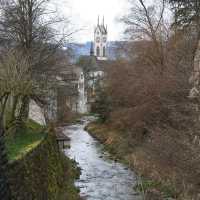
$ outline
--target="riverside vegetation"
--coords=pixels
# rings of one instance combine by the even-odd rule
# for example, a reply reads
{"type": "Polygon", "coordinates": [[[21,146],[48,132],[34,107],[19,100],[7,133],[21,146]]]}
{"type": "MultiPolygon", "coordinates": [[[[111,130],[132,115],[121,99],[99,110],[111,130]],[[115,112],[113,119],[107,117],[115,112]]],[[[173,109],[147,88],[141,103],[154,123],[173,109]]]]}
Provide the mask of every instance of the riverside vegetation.
{"type": "Polygon", "coordinates": [[[176,199],[179,193],[176,189],[176,186],[172,182],[164,180],[161,174],[159,174],[158,168],[155,167],[157,163],[150,160],[153,155],[147,155],[148,149],[144,149],[144,147],[133,147],[134,145],[129,144],[134,141],[123,137],[124,133],[123,132],[113,128],[108,124],[107,125],[97,122],[92,122],[85,128],[90,134],[101,142],[105,146],[105,150],[111,153],[113,159],[121,162],[125,164],[132,169],[137,172],[138,176],[138,183],[135,189],[143,195],[144,199],[150,199],[154,200],[161,199],[166,199],[171,198],[176,199]],[[149,157],[149,160],[146,159],[149,157]],[[151,167],[154,165],[154,168],[151,167]]]}
{"type": "Polygon", "coordinates": [[[76,163],[68,158],[59,150],[53,130],[48,130],[44,127],[29,119],[24,129],[19,132],[17,136],[6,136],[6,146],[8,154],[9,160],[8,169],[8,180],[12,196],[12,199],[45,199],[60,200],[64,199],[75,200],[79,200],[79,191],[74,185],[74,181],[78,178],[80,174],[80,170],[77,168],[76,163]]]}
{"type": "Polygon", "coordinates": [[[161,1],[152,2],[150,6],[142,0],[138,0],[136,4],[131,0],[131,8],[128,14],[121,19],[126,25],[126,33],[130,41],[123,44],[118,50],[119,56],[117,61],[113,61],[106,69],[106,75],[104,78],[104,83],[96,92],[97,97],[92,106],[92,112],[99,114],[99,122],[90,124],[87,129],[93,135],[102,141],[111,152],[117,157],[123,158],[129,166],[133,167],[145,180],[143,186],[138,188],[144,192],[147,199],[161,199],[170,196],[176,199],[188,200],[193,199],[198,200],[200,197],[200,183],[199,168],[200,164],[199,125],[199,93],[195,95],[190,90],[199,91],[199,71],[199,60],[200,20],[199,16],[200,2],[195,0],[189,3],[181,0],[161,1]],[[170,24],[166,16],[168,12],[168,8],[170,8],[174,17],[174,22],[170,24]]]}
{"type": "MultiPolygon", "coordinates": [[[[62,65],[66,66],[68,62],[68,54],[62,48],[68,38],[71,34],[65,32],[67,28],[56,29],[58,24],[68,27],[69,21],[61,16],[58,16],[58,12],[54,12],[50,1],[46,0],[7,0],[5,1],[0,1],[0,22],[1,26],[0,33],[1,48],[0,55],[0,186],[0,199],[6,200],[15,199],[71,199],[79,199],[77,190],[73,184],[75,178],[79,173],[74,162],[62,155],[58,148],[55,135],[53,129],[48,129],[51,123],[56,123],[58,119],[52,118],[49,114],[51,111],[49,106],[54,99],[53,95],[56,90],[58,85],[55,77],[57,72],[62,65]],[[35,122],[29,119],[31,100],[44,109],[44,117],[48,127],[42,127],[35,122]]],[[[53,107],[53,116],[57,115],[53,107]]]]}
{"type": "MultiPolygon", "coordinates": [[[[180,200],[200,200],[200,176],[199,172],[200,160],[200,147],[199,98],[200,90],[199,71],[200,55],[199,51],[200,31],[200,0],[156,0],[146,4],[144,0],[130,1],[131,10],[119,20],[126,24],[125,32],[127,41],[121,42],[116,50],[117,60],[109,62],[105,69],[104,76],[94,93],[95,97],[91,110],[99,115],[99,122],[90,124],[87,129],[105,144],[109,151],[135,169],[142,178],[137,187],[143,193],[145,199],[160,200],[170,197],[180,200]],[[173,16],[173,22],[169,22],[169,8],[173,16]]],[[[78,199],[78,192],[73,185],[74,179],[78,174],[73,162],[63,156],[58,149],[53,129],[47,130],[28,119],[30,102],[34,101],[44,109],[47,126],[50,127],[51,121],[57,121],[48,115],[51,103],[55,101],[53,93],[56,89],[56,72],[64,66],[68,66],[68,53],[62,49],[74,31],[64,32],[70,21],[56,16],[60,13],[47,10],[52,7],[49,0],[7,0],[0,2],[0,39],[1,43],[0,54],[0,195],[4,200],[17,199],[20,195],[20,199],[78,199]],[[67,198],[64,191],[69,191],[67,198]],[[56,27],[61,27],[57,31],[56,27]]]]}

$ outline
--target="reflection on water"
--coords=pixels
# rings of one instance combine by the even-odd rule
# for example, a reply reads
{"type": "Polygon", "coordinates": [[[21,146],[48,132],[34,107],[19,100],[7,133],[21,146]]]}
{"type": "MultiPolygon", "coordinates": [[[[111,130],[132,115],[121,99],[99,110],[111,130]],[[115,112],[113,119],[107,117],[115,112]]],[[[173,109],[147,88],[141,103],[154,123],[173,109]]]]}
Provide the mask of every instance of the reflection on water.
{"type": "Polygon", "coordinates": [[[67,127],[66,127],[63,132],[71,138],[70,149],[65,150],[65,152],[70,158],[75,159],[78,163],[82,170],[82,173],[79,180],[76,182],[76,186],[80,188],[81,196],[88,200],[141,200],[140,196],[133,190],[134,186],[136,183],[136,177],[134,173],[126,168],[125,166],[110,159],[109,158],[109,153],[103,152],[102,145],[88,134],[84,129],[87,122],[86,119],[83,124],[79,124],[67,127]]]}

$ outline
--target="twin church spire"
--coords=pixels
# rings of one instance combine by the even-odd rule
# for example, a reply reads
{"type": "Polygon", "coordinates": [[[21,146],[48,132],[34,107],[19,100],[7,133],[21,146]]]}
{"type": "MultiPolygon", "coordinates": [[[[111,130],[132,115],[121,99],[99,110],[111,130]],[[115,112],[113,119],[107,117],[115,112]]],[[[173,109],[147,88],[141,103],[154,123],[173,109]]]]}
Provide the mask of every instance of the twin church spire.
{"type": "MultiPolygon", "coordinates": [[[[100,17],[98,15],[98,21],[97,25],[100,25],[100,17]]],[[[104,17],[103,15],[102,25],[104,26],[104,17]]]]}
{"type": "Polygon", "coordinates": [[[107,37],[108,33],[107,26],[105,26],[104,16],[101,24],[100,23],[99,15],[98,17],[97,26],[95,27],[94,34],[94,43],[92,43],[91,50],[91,52],[90,53],[97,57],[98,60],[107,60],[107,37]]]}

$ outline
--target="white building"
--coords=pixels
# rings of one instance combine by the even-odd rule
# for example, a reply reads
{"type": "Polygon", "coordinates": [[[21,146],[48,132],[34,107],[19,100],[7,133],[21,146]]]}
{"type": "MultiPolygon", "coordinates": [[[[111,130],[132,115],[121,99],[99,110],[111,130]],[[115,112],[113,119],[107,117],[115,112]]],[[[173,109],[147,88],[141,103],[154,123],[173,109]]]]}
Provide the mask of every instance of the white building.
{"type": "Polygon", "coordinates": [[[65,101],[58,104],[62,104],[66,106],[70,110],[75,113],[79,113],[82,114],[87,113],[87,96],[85,88],[85,79],[83,71],[83,69],[75,65],[70,65],[72,66],[67,66],[65,70],[64,68],[61,73],[59,78],[60,78],[59,82],[61,83],[61,79],[63,83],[64,81],[64,85],[63,90],[65,91],[61,91],[61,96],[65,96],[65,98],[61,100],[65,101]]]}
{"type": "Polygon", "coordinates": [[[80,68],[78,74],[77,72],[78,80],[78,109],[77,107],[78,112],[82,114],[87,113],[88,109],[87,111],[87,96],[85,88],[85,79],[84,75],[83,70],[80,70],[80,68]]]}
{"type": "Polygon", "coordinates": [[[108,36],[107,26],[105,26],[104,21],[104,17],[101,25],[99,22],[99,18],[98,17],[98,22],[96,28],[95,26],[94,37],[94,56],[96,56],[98,60],[107,60],[107,55],[106,57],[107,51],[106,53],[107,49],[107,34],[108,36]]]}

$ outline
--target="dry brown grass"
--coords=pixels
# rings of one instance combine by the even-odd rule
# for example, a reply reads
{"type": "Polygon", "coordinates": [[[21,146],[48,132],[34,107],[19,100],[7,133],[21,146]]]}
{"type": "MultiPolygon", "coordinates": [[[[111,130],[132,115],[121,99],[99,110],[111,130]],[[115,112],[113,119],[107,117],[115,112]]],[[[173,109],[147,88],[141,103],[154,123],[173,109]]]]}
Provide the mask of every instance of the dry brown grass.
{"type": "MultiPolygon", "coordinates": [[[[200,164],[197,158],[200,153],[197,153],[197,149],[200,147],[191,147],[190,143],[189,143],[182,139],[186,137],[187,133],[181,133],[177,134],[177,138],[174,137],[175,130],[173,128],[164,131],[160,128],[154,129],[154,132],[150,134],[150,136],[146,137],[140,145],[130,146],[130,138],[126,137],[126,133],[124,133],[122,137],[122,132],[110,127],[109,124],[105,125],[106,124],[102,125],[98,123],[93,123],[86,128],[89,132],[103,143],[104,143],[108,150],[112,153],[117,157],[123,160],[132,168],[137,171],[139,175],[150,178],[155,181],[164,185],[170,185],[171,188],[173,188],[175,196],[177,195],[177,199],[186,200],[191,200],[193,199],[198,200],[198,193],[200,193],[199,182],[199,168],[200,164]]],[[[134,139],[132,137],[132,142],[135,143],[134,139]]]]}

